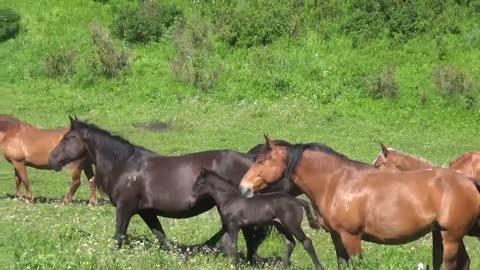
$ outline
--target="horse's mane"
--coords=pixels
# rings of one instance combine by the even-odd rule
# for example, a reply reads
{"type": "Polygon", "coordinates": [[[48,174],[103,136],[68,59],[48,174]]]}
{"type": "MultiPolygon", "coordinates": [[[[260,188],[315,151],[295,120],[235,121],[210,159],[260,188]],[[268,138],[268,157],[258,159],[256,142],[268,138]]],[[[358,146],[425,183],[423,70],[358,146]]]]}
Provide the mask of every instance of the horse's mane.
{"type": "Polygon", "coordinates": [[[11,128],[15,127],[22,123],[21,121],[14,117],[9,115],[0,115],[0,131],[2,132],[6,131],[11,128]]]}
{"type": "Polygon", "coordinates": [[[348,157],[336,151],[330,147],[326,145],[319,143],[295,144],[291,144],[285,141],[277,140],[279,141],[275,141],[275,145],[286,147],[287,149],[287,167],[285,171],[284,178],[292,180],[292,178],[298,164],[302,157],[304,151],[307,150],[319,151],[327,154],[335,156],[335,157],[348,162],[352,162],[357,165],[371,166],[367,164],[359,161],[349,159],[348,157]]]}

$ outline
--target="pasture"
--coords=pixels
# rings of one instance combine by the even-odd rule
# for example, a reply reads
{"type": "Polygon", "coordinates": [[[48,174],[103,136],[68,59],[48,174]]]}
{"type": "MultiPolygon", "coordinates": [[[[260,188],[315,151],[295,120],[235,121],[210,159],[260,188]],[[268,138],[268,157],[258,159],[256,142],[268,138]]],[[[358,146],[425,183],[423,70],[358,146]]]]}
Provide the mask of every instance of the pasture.
{"type": "MultiPolygon", "coordinates": [[[[121,44],[133,52],[134,60],[128,71],[114,79],[95,76],[86,71],[88,54],[92,49],[87,27],[94,18],[109,25],[121,1],[103,4],[98,1],[50,1],[7,1],[0,6],[15,8],[23,17],[24,30],[16,38],[0,44],[1,73],[7,79],[0,84],[0,114],[11,114],[34,125],[50,128],[67,125],[69,113],[94,123],[137,144],[162,154],[173,155],[212,149],[229,149],[244,151],[263,141],[263,133],[292,142],[321,142],[354,159],[371,163],[380,151],[380,142],[427,159],[438,165],[446,164],[462,153],[480,148],[480,107],[465,107],[462,99],[452,101],[438,93],[431,72],[436,66],[451,63],[465,67],[479,81],[478,23],[468,16],[459,16],[460,35],[444,34],[445,48],[437,48],[431,36],[420,36],[397,46],[390,45],[388,37],[366,42],[363,47],[353,48],[351,36],[332,36],[327,40],[322,39],[325,33],[309,31],[294,40],[283,38],[265,47],[231,49],[217,42],[215,55],[223,60],[223,76],[212,90],[204,91],[175,79],[169,67],[177,49],[168,38],[142,46],[121,44]],[[363,77],[388,64],[396,64],[399,97],[395,99],[372,99],[361,94],[363,77]],[[46,53],[72,45],[79,53],[78,73],[70,78],[52,78],[46,75],[43,59],[46,53]],[[446,60],[438,60],[438,50],[447,50],[446,60]],[[148,126],[160,126],[159,130],[150,130],[148,126]]],[[[2,158],[0,165],[0,269],[226,269],[231,267],[229,258],[214,252],[193,252],[189,249],[166,250],[159,247],[149,229],[138,216],[133,218],[128,230],[130,243],[120,250],[113,250],[115,210],[100,194],[100,206],[87,208],[88,188],[84,175],[73,205],[66,206],[60,204],[69,187],[70,177],[67,169],[58,173],[28,168],[35,203],[31,205],[13,200],[15,184],[13,170],[2,158]]],[[[410,244],[399,246],[385,246],[363,243],[363,259],[357,269],[415,269],[419,263],[431,264],[431,237],[427,236],[410,244]]],[[[160,218],[168,238],[178,243],[192,245],[205,241],[220,228],[219,215],[213,210],[197,217],[181,220],[160,218]]],[[[274,230],[258,251],[263,261],[257,266],[241,265],[246,269],[280,269],[284,248],[283,239],[274,230]]],[[[327,269],[336,269],[335,253],[329,235],[323,231],[313,231],[304,220],[304,229],[313,242],[318,255],[327,269]]],[[[298,243],[292,257],[292,269],[312,269],[311,260],[298,243]]],[[[480,240],[467,237],[466,246],[472,261],[471,269],[480,269],[480,240]]],[[[192,12],[191,1],[177,1],[189,17],[192,12]]],[[[244,240],[240,237],[239,252],[245,253],[244,240]]],[[[475,97],[480,98],[477,85],[475,97]]]]}

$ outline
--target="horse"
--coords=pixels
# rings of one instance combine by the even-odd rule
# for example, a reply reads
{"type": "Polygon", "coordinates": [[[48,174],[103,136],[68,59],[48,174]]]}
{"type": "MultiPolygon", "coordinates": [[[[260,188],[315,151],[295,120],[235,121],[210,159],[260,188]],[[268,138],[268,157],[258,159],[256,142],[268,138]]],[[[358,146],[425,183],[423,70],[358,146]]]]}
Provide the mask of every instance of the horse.
{"type": "MultiPolygon", "coordinates": [[[[49,165],[58,170],[70,161],[83,157],[89,157],[94,163],[96,170],[95,183],[100,190],[107,194],[111,202],[116,208],[116,248],[120,248],[126,237],[126,233],[129,222],[133,215],[139,214],[155,236],[162,243],[166,243],[166,235],[157,216],[173,218],[185,218],[192,217],[207,211],[215,206],[214,199],[208,198],[198,201],[194,207],[190,207],[186,202],[186,198],[191,194],[193,185],[202,167],[213,171],[220,175],[228,176],[234,185],[238,186],[241,178],[253,162],[255,155],[255,147],[248,154],[229,150],[212,150],[176,156],[163,156],[139,146],[135,145],[124,139],[94,125],[70,118],[71,126],[49,158],[49,165]]],[[[242,229],[247,245],[247,260],[253,264],[256,260],[256,252],[259,245],[266,237],[272,226],[251,226],[242,229]]],[[[225,233],[221,228],[217,233],[203,244],[213,247],[225,233]]],[[[292,195],[298,196],[297,190],[290,190],[292,195]]],[[[283,191],[279,188],[272,187],[271,191],[283,191]]]]}
{"type": "MultiPolygon", "coordinates": [[[[60,141],[69,128],[65,127],[56,129],[45,129],[36,127],[10,116],[0,115],[0,149],[2,150],[6,160],[13,165],[16,183],[16,199],[20,200],[22,196],[21,185],[23,183],[26,194],[26,202],[32,203],[32,193],[30,187],[30,181],[27,172],[27,166],[39,169],[52,170],[47,161],[50,154],[60,141]]],[[[70,189],[64,200],[65,205],[70,203],[80,184],[81,172],[83,171],[89,181],[90,192],[89,205],[92,206],[96,204],[96,194],[94,182],[94,174],[91,162],[84,158],[79,158],[70,162],[71,174],[71,184],[70,189]]]]}
{"type": "Polygon", "coordinates": [[[239,231],[242,227],[260,225],[273,224],[281,234],[285,237],[286,245],[286,252],[283,261],[284,266],[287,267],[290,263],[290,258],[295,245],[295,241],[294,237],[301,243],[311,258],[316,269],[321,270],[323,267],[318,259],[311,241],[305,234],[301,227],[303,216],[303,209],[305,210],[310,226],[316,229],[318,228],[315,220],[310,211],[309,204],[306,200],[299,199],[285,193],[276,193],[260,194],[247,199],[242,197],[237,186],[232,185],[232,181],[227,180],[213,172],[206,169],[202,169],[193,186],[191,195],[186,199],[189,205],[195,206],[198,200],[207,197],[213,198],[215,202],[222,221],[222,226],[229,236],[230,240],[227,250],[232,259],[236,268],[238,261],[237,244],[239,231]]]}
{"type": "MultiPolygon", "coordinates": [[[[301,144],[277,143],[265,135],[266,142],[254,163],[241,180],[240,186],[243,196],[251,196],[253,192],[261,190],[275,182],[290,181],[301,189],[318,208],[323,221],[323,226],[329,231],[335,247],[338,267],[352,263],[353,258],[361,255],[361,240],[381,244],[398,245],[414,241],[432,231],[439,237],[434,237],[434,253],[439,252],[435,241],[443,241],[443,259],[445,269],[468,269],[470,262],[463,240],[464,235],[480,221],[480,188],[462,174],[445,168],[435,168],[405,172],[379,170],[368,164],[351,159],[324,145],[301,144]]],[[[438,268],[441,263],[434,262],[438,268]]],[[[432,258],[438,259],[439,255],[432,258]]]]}
{"type": "MultiPolygon", "coordinates": [[[[411,155],[403,153],[395,149],[387,147],[384,144],[380,144],[381,148],[381,151],[373,162],[372,165],[379,168],[392,168],[394,167],[401,171],[407,171],[421,169],[430,169],[428,168],[438,167],[426,160],[414,157],[411,155]]],[[[476,179],[480,178],[480,151],[471,151],[463,154],[448,165],[448,168],[461,172],[472,179],[476,179]]]]}

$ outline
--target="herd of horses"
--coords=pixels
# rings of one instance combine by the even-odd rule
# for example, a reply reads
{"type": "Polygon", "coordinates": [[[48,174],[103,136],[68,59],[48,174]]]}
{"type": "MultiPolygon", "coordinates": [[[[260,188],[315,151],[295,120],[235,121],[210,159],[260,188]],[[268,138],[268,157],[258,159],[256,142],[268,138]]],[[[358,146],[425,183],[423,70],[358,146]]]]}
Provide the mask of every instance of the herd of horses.
{"type": "Polygon", "coordinates": [[[217,206],[223,227],[203,245],[214,246],[225,235],[227,239],[226,250],[236,264],[238,260],[237,243],[238,232],[242,230],[247,246],[247,261],[255,264],[257,250],[273,225],[286,239],[286,252],[283,262],[287,266],[297,239],[301,243],[311,258],[316,269],[323,269],[311,241],[301,228],[304,210],[312,228],[321,228],[330,234],[334,244],[339,268],[352,263],[354,258],[361,255],[361,241],[394,245],[412,242],[432,232],[432,269],[469,269],[470,261],[463,240],[466,235],[480,238],[480,151],[466,153],[446,167],[435,166],[429,162],[381,145],[381,150],[373,165],[353,160],[325,145],[317,143],[293,144],[265,136],[266,142],[255,146],[246,153],[229,150],[213,150],[176,156],[164,156],[132,143],[92,124],[70,117],[70,126],[58,129],[44,129],[36,127],[10,116],[0,116],[0,147],[7,161],[13,165],[16,182],[16,198],[22,199],[21,184],[25,187],[27,202],[33,202],[26,166],[57,171],[68,165],[72,171],[71,187],[63,202],[70,203],[79,185],[82,170],[88,178],[90,189],[89,206],[96,203],[96,188],[105,193],[116,208],[115,244],[119,249],[126,238],[127,228],[132,217],[138,213],[161,244],[168,242],[158,216],[173,218],[186,218],[196,216],[217,206]],[[295,198],[304,193],[311,202],[295,198]]]}

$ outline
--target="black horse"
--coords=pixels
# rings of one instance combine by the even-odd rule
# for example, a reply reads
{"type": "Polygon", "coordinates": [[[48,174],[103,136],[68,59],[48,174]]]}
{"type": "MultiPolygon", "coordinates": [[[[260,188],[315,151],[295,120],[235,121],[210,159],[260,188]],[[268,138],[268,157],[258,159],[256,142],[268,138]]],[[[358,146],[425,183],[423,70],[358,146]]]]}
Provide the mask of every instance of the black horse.
{"type": "MultiPolygon", "coordinates": [[[[117,247],[121,247],[123,241],[126,237],[126,233],[129,222],[133,215],[139,214],[160,242],[166,242],[165,234],[157,216],[162,216],[172,218],[186,218],[198,215],[214,207],[215,203],[210,197],[197,202],[194,207],[189,207],[186,199],[191,193],[194,182],[199,173],[201,168],[207,168],[231,179],[233,185],[238,186],[241,179],[253,162],[254,155],[227,150],[206,151],[178,156],[162,156],[139,146],[134,145],[123,139],[95,126],[70,117],[71,127],[59,144],[53,151],[49,159],[49,163],[52,168],[59,170],[67,163],[85,156],[93,159],[96,169],[95,182],[98,188],[108,195],[112,203],[116,208],[116,231],[115,236],[117,247]]],[[[256,258],[256,251],[259,245],[265,238],[271,226],[251,226],[242,229],[247,245],[247,259],[253,263],[256,258]]],[[[211,246],[215,245],[225,233],[222,229],[204,244],[211,246]]],[[[279,185],[279,190],[289,191],[295,196],[300,194],[297,189],[292,189],[279,185]]],[[[276,191],[274,186],[267,191],[276,191]]]]}
{"type": "Polygon", "coordinates": [[[194,207],[201,198],[213,198],[217,206],[222,222],[222,226],[229,236],[230,240],[227,249],[228,254],[232,257],[235,265],[238,263],[237,243],[239,230],[245,226],[262,225],[274,225],[280,233],[284,235],[286,242],[286,252],[283,263],[286,268],[289,264],[291,255],[295,245],[295,241],[294,237],[301,243],[311,258],[314,264],[316,269],[324,269],[318,259],[311,241],[305,234],[301,226],[303,215],[303,209],[305,210],[309,223],[312,228],[318,228],[315,220],[311,213],[308,202],[284,193],[277,193],[261,194],[248,198],[243,198],[240,193],[238,186],[233,186],[231,182],[213,172],[203,169],[192,188],[192,194],[187,198],[188,204],[194,207]]]}

